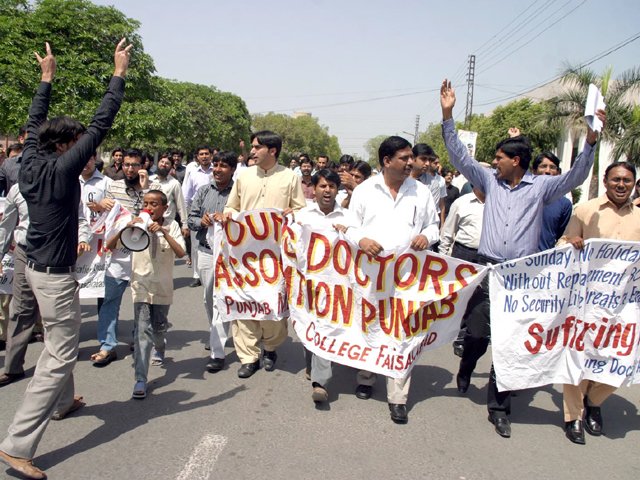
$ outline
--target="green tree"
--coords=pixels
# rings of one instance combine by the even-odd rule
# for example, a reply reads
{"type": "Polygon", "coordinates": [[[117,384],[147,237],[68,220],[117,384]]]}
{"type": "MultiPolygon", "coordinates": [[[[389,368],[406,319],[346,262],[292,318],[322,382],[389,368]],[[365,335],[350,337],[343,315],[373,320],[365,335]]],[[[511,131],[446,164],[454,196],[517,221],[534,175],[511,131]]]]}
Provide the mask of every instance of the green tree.
{"type": "Polygon", "coordinates": [[[27,1],[3,0],[0,4],[0,14],[3,20],[0,24],[0,49],[3,53],[0,57],[0,132],[13,134],[26,120],[29,106],[39,80],[39,68],[32,51],[43,52],[45,40],[50,43],[58,63],[55,85],[52,93],[51,116],[66,114],[85,122],[89,121],[105,90],[107,82],[113,72],[113,54],[116,44],[124,36],[134,45],[132,53],[134,59],[128,73],[126,94],[127,101],[135,101],[148,95],[151,79],[155,68],[151,57],[144,53],[140,37],[136,32],[140,24],[112,7],[96,6],[86,0],[38,0],[33,6],[27,1]]]}
{"type": "Polygon", "coordinates": [[[125,99],[111,131],[105,140],[104,147],[129,146],[155,151],[176,147],[186,151],[192,151],[197,144],[206,143],[224,148],[237,150],[238,140],[249,136],[250,116],[241,98],[209,86],[167,80],[153,75],[155,69],[152,58],[145,53],[137,31],[140,24],[112,7],[97,6],[86,0],[39,0],[34,3],[18,0],[0,0],[0,49],[3,53],[0,57],[0,133],[14,134],[26,120],[29,106],[39,80],[39,68],[32,51],[43,52],[45,40],[49,42],[57,59],[58,67],[51,103],[51,116],[66,114],[86,123],[90,120],[105,91],[107,83],[113,72],[113,55],[116,43],[123,37],[133,44],[131,65],[128,72],[125,99]]]}
{"type": "Polygon", "coordinates": [[[238,151],[239,138],[248,138],[250,125],[250,116],[243,100],[235,95],[219,91],[213,87],[184,82],[178,82],[155,77],[152,82],[152,95],[148,99],[124,104],[106,146],[111,147],[118,145],[130,145],[153,151],[160,151],[176,147],[188,152],[193,151],[199,144],[207,144],[226,150],[238,151]]]}
{"type": "MultiPolygon", "coordinates": [[[[606,69],[600,76],[588,69],[580,69],[568,68],[560,79],[565,87],[565,91],[550,101],[551,106],[547,115],[547,120],[551,123],[582,132],[586,131],[586,125],[583,119],[584,111],[589,85],[593,83],[601,90],[606,104],[607,120],[602,134],[603,138],[614,144],[614,158],[629,153],[630,160],[640,164],[637,136],[640,129],[638,122],[640,118],[632,102],[632,95],[640,85],[640,68],[633,68],[623,73],[613,82],[612,77],[612,69],[606,69]]],[[[597,154],[590,187],[589,198],[594,198],[597,194],[597,187],[599,180],[599,160],[597,154]]]]}
{"type": "Polygon", "coordinates": [[[284,141],[279,161],[288,164],[288,159],[301,153],[308,153],[313,159],[319,155],[328,155],[332,161],[337,161],[341,154],[337,137],[329,134],[327,127],[320,125],[317,118],[309,116],[301,116],[296,118],[283,114],[269,113],[252,116],[252,131],[270,130],[280,135],[284,141]]]}
{"type": "Polygon", "coordinates": [[[378,149],[380,145],[389,135],[378,135],[370,139],[365,142],[364,147],[368,157],[367,162],[374,168],[379,168],[380,166],[378,155],[378,149]]]}

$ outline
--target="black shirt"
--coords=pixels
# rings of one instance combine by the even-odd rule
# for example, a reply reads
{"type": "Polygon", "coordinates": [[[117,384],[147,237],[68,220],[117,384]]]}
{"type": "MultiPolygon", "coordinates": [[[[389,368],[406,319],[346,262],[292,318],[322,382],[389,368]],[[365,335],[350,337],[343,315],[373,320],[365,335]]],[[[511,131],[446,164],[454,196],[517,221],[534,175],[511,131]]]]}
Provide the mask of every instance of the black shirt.
{"type": "Polygon", "coordinates": [[[19,176],[19,189],[27,203],[30,222],[26,237],[28,259],[41,266],[58,267],[74,266],[77,258],[78,228],[78,213],[80,198],[80,186],[78,178],[84,167],[109,130],[120,107],[124,93],[124,78],[113,77],[98,109],[87,130],[69,150],[61,155],[40,151],[37,144],[38,130],[47,118],[51,89],[51,83],[41,82],[31,105],[27,127],[28,136],[25,142],[19,176]]]}

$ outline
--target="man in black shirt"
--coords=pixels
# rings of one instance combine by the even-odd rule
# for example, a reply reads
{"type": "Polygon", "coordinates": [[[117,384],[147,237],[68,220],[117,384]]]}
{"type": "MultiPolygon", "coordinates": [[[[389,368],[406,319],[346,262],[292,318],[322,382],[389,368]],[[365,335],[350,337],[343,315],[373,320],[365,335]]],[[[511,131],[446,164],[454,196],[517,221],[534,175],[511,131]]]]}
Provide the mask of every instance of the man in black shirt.
{"type": "Polygon", "coordinates": [[[32,464],[32,459],[50,418],[61,419],[83,405],[80,398],[74,398],[73,370],[77,358],[80,322],[80,306],[74,268],[77,257],[78,229],[78,212],[80,197],[78,176],[109,130],[118,111],[124,95],[124,78],[128,68],[131,45],[127,47],[123,38],[116,47],[114,59],[115,69],[107,91],[90,125],[86,130],[79,122],[67,117],[58,117],[47,120],[52,81],[56,70],[56,61],[47,42],[45,58],[36,55],[42,71],[41,82],[30,108],[25,145],[19,177],[20,190],[27,203],[30,221],[26,236],[27,250],[27,263],[26,276],[39,304],[45,332],[45,347],[38,361],[33,378],[16,413],[8,435],[0,446],[0,460],[21,473],[27,478],[36,479],[46,478],[46,474],[32,464]]]}

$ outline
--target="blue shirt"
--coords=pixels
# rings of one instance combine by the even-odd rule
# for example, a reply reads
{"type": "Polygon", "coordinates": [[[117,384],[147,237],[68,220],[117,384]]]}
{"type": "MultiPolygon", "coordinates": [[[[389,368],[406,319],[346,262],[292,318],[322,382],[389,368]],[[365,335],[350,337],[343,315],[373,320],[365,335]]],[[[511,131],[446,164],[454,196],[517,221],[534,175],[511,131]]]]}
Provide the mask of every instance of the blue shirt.
{"type": "Polygon", "coordinates": [[[553,248],[564,232],[569,222],[572,212],[572,204],[570,200],[565,197],[563,197],[544,207],[543,212],[542,227],[539,244],[539,250],[542,251],[553,248]]]}
{"type": "Polygon", "coordinates": [[[594,160],[594,147],[585,142],[584,149],[578,156],[569,172],[558,176],[539,175],[535,176],[527,171],[518,185],[513,188],[505,181],[498,179],[495,173],[479,165],[468,153],[468,148],[458,139],[453,119],[448,119],[442,123],[444,141],[448,151],[450,162],[475,186],[482,190],[486,197],[481,239],[478,250],[479,254],[501,261],[523,257],[538,252],[542,221],[542,211],[545,204],[550,204],[581,184],[587,177],[594,160]]]}

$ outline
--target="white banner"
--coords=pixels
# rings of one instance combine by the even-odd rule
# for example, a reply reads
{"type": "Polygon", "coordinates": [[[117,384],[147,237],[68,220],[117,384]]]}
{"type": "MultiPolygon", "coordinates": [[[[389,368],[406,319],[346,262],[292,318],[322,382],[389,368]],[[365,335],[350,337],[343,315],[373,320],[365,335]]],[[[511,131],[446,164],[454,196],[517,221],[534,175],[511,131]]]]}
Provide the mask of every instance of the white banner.
{"type": "Polygon", "coordinates": [[[106,253],[104,250],[104,235],[93,234],[92,239],[90,244],[91,248],[91,252],[86,252],[79,256],[75,265],[76,277],[80,285],[79,294],[80,298],[104,298],[104,279],[106,267],[106,253]]]}
{"type": "Polygon", "coordinates": [[[581,252],[569,245],[495,266],[490,275],[491,309],[491,336],[493,356],[499,390],[515,390],[555,383],[576,385],[583,379],[593,380],[617,387],[640,382],[640,367],[638,363],[638,354],[640,310],[640,243],[609,240],[589,240],[581,252]]]}
{"type": "Polygon", "coordinates": [[[13,252],[11,249],[2,259],[2,272],[0,275],[0,294],[12,294],[13,275],[14,269],[14,261],[13,252]]]}
{"type": "Polygon", "coordinates": [[[280,247],[280,239],[283,225],[288,221],[279,210],[267,209],[242,213],[227,223],[224,229],[219,229],[220,235],[209,240],[215,260],[214,292],[221,317],[224,322],[239,319],[262,320],[277,320],[286,319],[289,315],[285,292],[285,283],[282,271],[280,247]]]}
{"type": "Polygon", "coordinates": [[[383,252],[374,258],[367,256],[364,252],[333,230],[313,231],[307,226],[296,225],[286,229],[283,245],[283,263],[287,284],[292,323],[298,336],[307,349],[322,357],[338,363],[396,378],[405,376],[411,369],[422,352],[449,343],[456,337],[468,300],[486,272],[484,267],[427,251],[417,252],[408,248],[383,252]]]}

